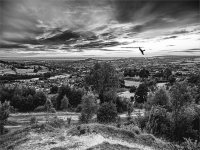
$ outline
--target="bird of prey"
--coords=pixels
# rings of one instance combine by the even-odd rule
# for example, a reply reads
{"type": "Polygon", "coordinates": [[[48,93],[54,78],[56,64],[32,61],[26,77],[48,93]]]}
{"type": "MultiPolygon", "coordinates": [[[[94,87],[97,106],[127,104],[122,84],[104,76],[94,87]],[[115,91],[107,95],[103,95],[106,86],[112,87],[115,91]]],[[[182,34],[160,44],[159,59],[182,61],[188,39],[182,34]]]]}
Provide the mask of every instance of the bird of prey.
{"type": "Polygon", "coordinates": [[[146,50],[142,50],[139,46],[139,49],[144,56],[144,51],[146,50]]]}

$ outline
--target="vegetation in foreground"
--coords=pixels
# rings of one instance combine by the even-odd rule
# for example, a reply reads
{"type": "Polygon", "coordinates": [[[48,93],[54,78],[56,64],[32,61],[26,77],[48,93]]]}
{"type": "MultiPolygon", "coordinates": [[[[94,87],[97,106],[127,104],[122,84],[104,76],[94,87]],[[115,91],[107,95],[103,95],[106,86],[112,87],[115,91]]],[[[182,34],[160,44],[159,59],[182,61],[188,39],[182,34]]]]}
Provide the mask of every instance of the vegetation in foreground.
{"type": "MultiPolygon", "coordinates": [[[[47,115],[46,124],[41,125],[49,128],[63,130],[67,131],[74,136],[97,133],[103,135],[101,136],[116,138],[127,141],[137,143],[144,146],[146,145],[152,148],[163,149],[199,149],[200,131],[199,127],[200,117],[199,97],[200,85],[200,81],[198,80],[194,82],[191,79],[179,82],[172,82],[168,88],[157,88],[154,81],[148,81],[147,76],[143,76],[142,82],[135,91],[135,96],[131,99],[123,99],[118,96],[116,91],[120,86],[120,81],[122,77],[118,76],[117,72],[112,65],[106,63],[100,64],[97,63],[85,79],[85,88],[80,89],[76,89],[68,85],[64,85],[59,88],[57,94],[50,99],[46,97],[46,95],[40,91],[35,91],[26,87],[18,87],[10,88],[2,87],[3,93],[1,96],[2,103],[0,108],[1,116],[1,134],[5,133],[5,125],[10,111],[17,109],[22,112],[27,110],[46,111],[47,115]],[[69,120],[65,121],[56,117],[53,119],[48,118],[50,112],[54,112],[56,116],[56,110],[67,110],[80,112],[79,122],[72,125],[69,120]],[[144,116],[138,114],[138,117],[132,117],[131,114],[135,108],[144,108],[145,112],[144,116]],[[126,119],[118,117],[120,113],[127,113],[127,117],[126,119]],[[157,143],[155,136],[163,140],[162,143],[157,143]],[[6,100],[5,101],[5,97],[10,99],[11,108],[6,100]],[[92,122],[97,122],[102,124],[89,124],[92,122]],[[9,94],[5,93],[6,89],[11,93],[9,94]],[[98,129],[94,131],[93,126],[98,129]],[[177,144],[170,144],[175,142],[177,144]]],[[[32,128],[40,126],[37,122],[37,118],[31,118],[30,122],[33,126],[14,132],[13,135],[22,132],[27,131],[27,136],[32,128]]],[[[6,139],[8,142],[12,133],[7,133],[1,137],[2,143],[6,148],[6,139]]],[[[27,144],[25,140],[20,142],[27,144]]],[[[11,145],[13,144],[11,139],[11,145]]]]}

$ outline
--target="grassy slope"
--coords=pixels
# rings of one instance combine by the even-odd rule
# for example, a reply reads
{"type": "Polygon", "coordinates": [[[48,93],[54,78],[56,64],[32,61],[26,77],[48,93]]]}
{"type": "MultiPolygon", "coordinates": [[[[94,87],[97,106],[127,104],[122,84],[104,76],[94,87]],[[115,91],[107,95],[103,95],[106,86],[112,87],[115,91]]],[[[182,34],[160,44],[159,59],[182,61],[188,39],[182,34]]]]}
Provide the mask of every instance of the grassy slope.
{"type": "Polygon", "coordinates": [[[139,133],[135,131],[131,132],[126,130],[117,128],[113,126],[105,125],[95,123],[93,124],[89,124],[75,125],[69,128],[65,127],[60,129],[56,129],[50,126],[45,124],[37,125],[31,127],[27,127],[10,133],[1,137],[0,140],[1,149],[13,149],[11,148],[22,150],[27,150],[25,149],[34,150],[42,150],[49,149],[53,150],[60,149],[90,149],[92,150],[98,147],[103,150],[106,146],[110,149],[115,149],[115,148],[128,150],[131,149],[145,150],[160,149],[157,145],[164,147],[164,143],[160,142],[154,137],[152,135],[139,133]]]}

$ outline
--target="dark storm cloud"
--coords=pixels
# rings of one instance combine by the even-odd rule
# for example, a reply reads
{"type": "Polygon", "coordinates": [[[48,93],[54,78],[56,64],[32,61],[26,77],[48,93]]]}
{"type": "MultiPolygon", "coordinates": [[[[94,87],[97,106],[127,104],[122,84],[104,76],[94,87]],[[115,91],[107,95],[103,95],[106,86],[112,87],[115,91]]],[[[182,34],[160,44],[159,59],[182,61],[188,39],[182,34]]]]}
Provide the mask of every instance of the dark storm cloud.
{"type": "Polygon", "coordinates": [[[15,44],[2,44],[1,43],[0,48],[27,48],[27,46],[15,44]]]}
{"type": "Polygon", "coordinates": [[[175,30],[177,31],[173,31],[172,34],[185,34],[190,32],[186,30],[175,30]]]}
{"type": "Polygon", "coordinates": [[[199,1],[197,0],[182,0],[184,1],[178,0],[171,1],[159,0],[115,0],[116,7],[115,11],[117,20],[120,22],[127,22],[139,20],[145,20],[150,18],[154,18],[160,16],[165,17],[163,16],[177,19],[184,16],[194,12],[194,16],[198,15],[199,5],[199,1]]]}
{"type": "Polygon", "coordinates": [[[162,38],[165,40],[168,39],[173,39],[179,37],[177,36],[171,36],[169,37],[162,38]]]}
{"type": "Polygon", "coordinates": [[[120,45],[120,43],[118,42],[112,41],[114,42],[104,42],[99,41],[95,42],[91,42],[86,44],[83,44],[75,45],[76,48],[97,48],[110,47],[120,45]]]}

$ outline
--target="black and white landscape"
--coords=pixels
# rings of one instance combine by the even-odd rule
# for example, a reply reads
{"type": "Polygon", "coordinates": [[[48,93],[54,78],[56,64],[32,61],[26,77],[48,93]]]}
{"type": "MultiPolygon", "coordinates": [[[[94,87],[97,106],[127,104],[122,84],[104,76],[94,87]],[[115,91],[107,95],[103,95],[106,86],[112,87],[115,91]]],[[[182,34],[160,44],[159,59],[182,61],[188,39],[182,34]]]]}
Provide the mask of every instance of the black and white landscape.
{"type": "Polygon", "coordinates": [[[97,149],[110,150],[195,150],[200,149],[200,4],[198,0],[0,0],[0,150],[68,150],[93,150],[97,149]]]}

